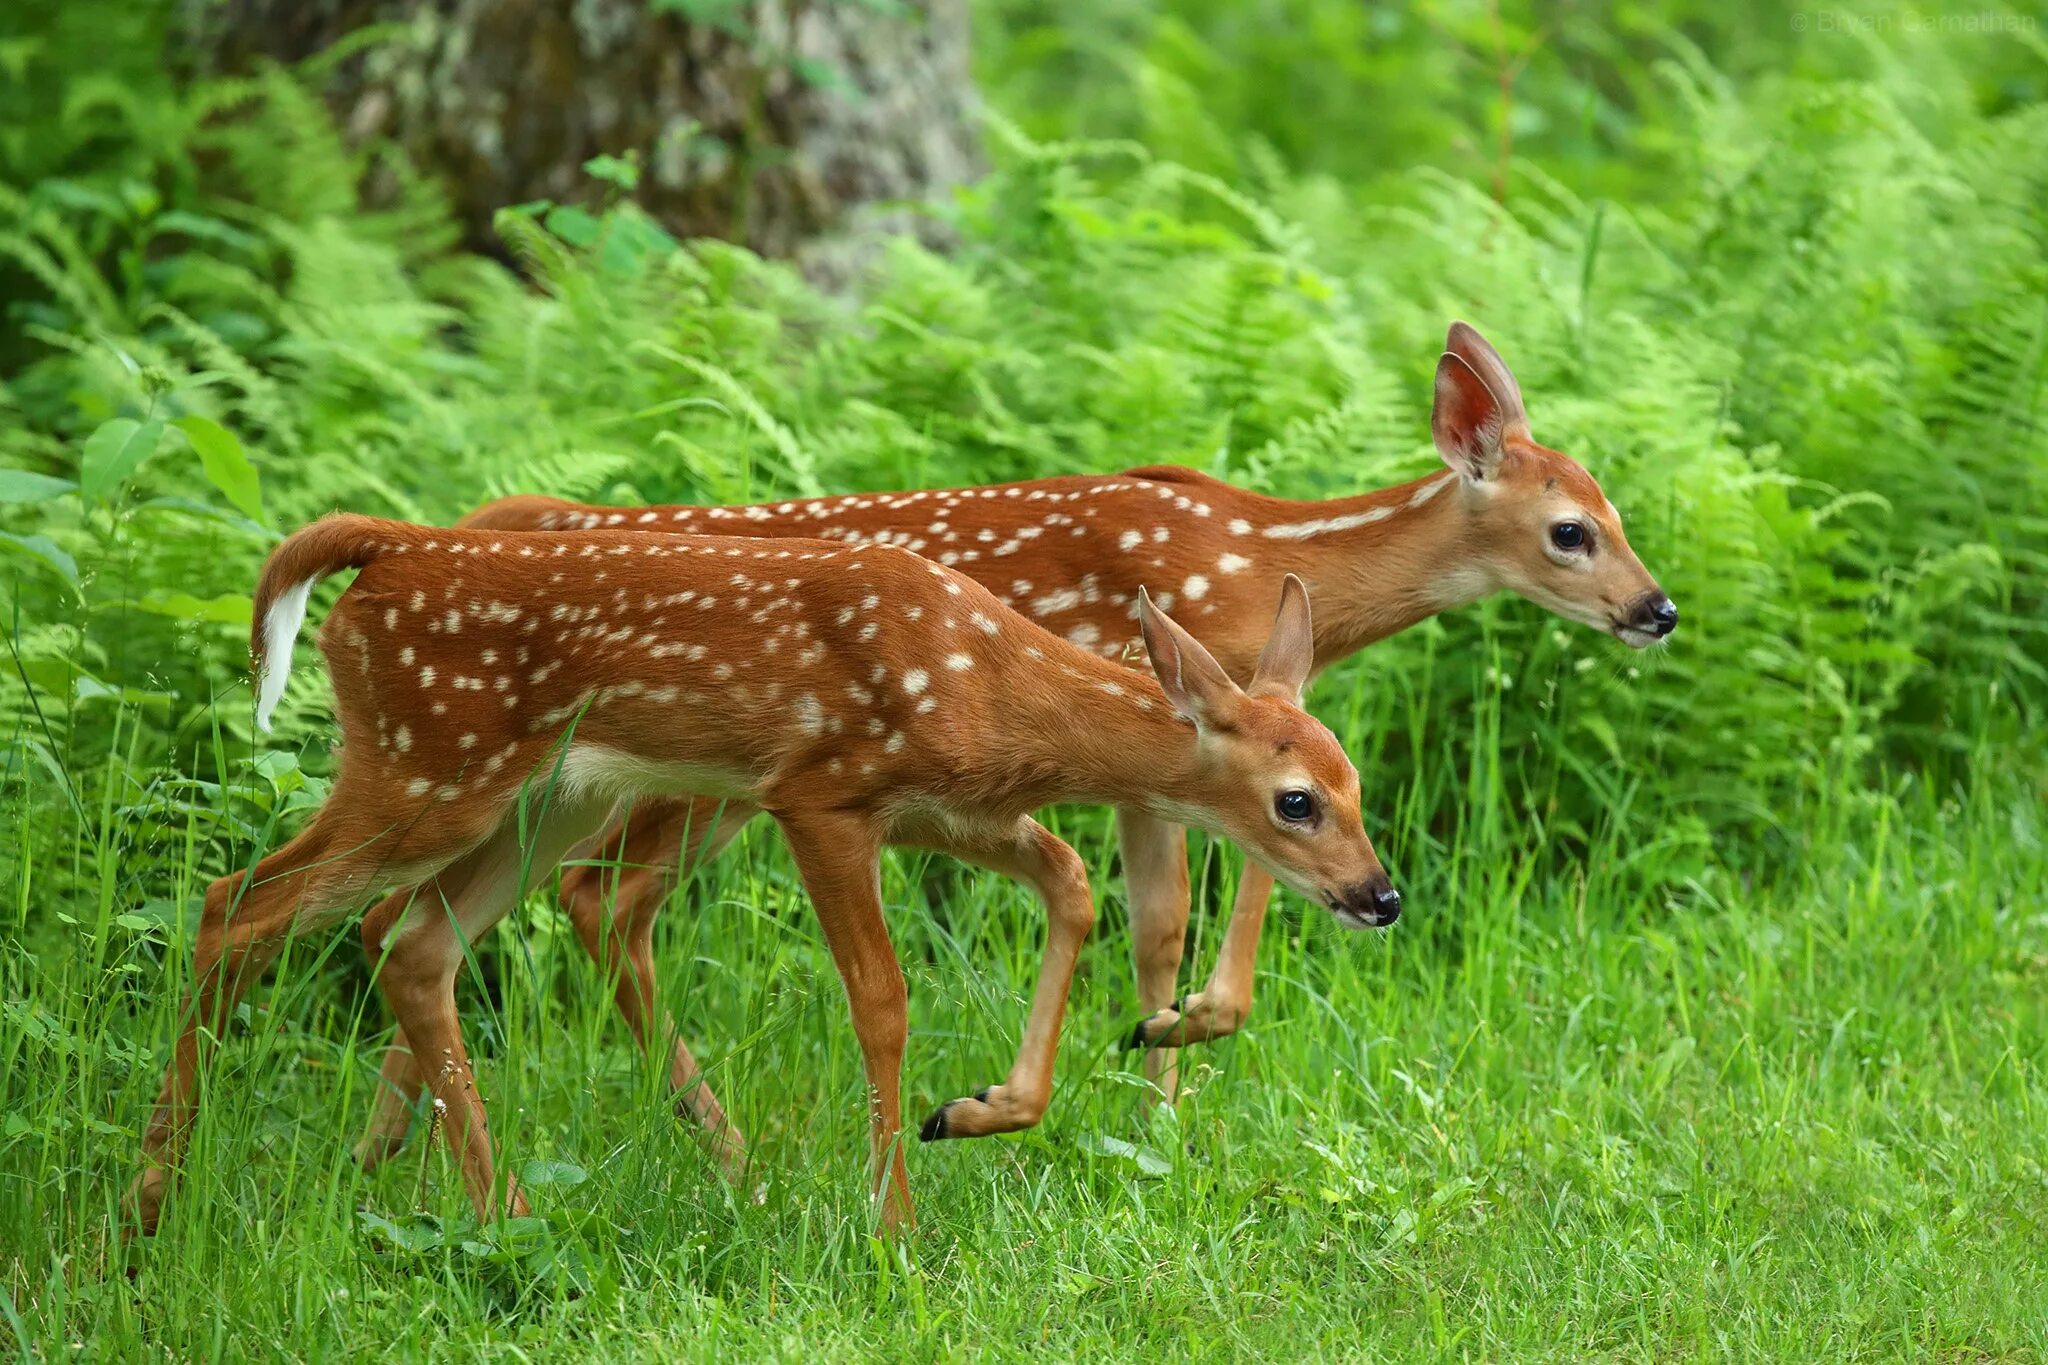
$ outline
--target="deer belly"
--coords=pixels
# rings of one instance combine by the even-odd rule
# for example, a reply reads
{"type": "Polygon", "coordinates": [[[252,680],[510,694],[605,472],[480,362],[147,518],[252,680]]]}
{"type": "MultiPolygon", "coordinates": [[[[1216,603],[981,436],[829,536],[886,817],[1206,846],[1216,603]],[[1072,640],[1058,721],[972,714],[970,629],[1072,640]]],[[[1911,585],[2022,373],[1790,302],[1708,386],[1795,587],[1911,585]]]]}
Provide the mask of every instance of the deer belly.
{"type": "Polygon", "coordinates": [[[759,784],[755,775],[718,765],[651,756],[598,743],[573,742],[561,759],[558,774],[545,764],[534,775],[538,785],[555,780],[566,797],[615,800],[644,795],[695,795],[727,800],[752,797],[759,784]]]}

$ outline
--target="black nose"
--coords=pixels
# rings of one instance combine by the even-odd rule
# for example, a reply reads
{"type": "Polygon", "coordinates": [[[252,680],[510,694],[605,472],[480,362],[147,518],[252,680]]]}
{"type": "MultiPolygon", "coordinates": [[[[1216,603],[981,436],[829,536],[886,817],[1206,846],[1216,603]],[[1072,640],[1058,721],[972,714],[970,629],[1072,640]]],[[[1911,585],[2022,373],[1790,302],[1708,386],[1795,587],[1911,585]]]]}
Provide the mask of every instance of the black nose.
{"type": "Polygon", "coordinates": [[[1326,895],[1326,904],[1345,923],[1353,926],[1384,927],[1393,923],[1399,916],[1402,900],[1400,893],[1392,887],[1385,874],[1380,874],[1326,895]]]}
{"type": "Polygon", "coordinates": [[[1647,610],[1652,629],[1660,637],[1670,634],[1677,627],[1679,616],[1678,611],[1674,603],[1667,597],[1660,596],[1649,604],[1647,610]]]}

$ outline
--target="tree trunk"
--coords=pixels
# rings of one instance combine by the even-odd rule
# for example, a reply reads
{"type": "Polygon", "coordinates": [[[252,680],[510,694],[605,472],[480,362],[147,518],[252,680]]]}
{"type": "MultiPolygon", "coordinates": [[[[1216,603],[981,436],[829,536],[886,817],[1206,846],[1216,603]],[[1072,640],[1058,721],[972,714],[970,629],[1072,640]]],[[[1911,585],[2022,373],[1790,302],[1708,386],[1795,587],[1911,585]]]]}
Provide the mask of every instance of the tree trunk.
{"type": "Polygon", "coordinates": [[[323,90],[353,137],[386,137],[449,185],[473,245],[491,245],[491,217],[500,207],[540,199],[574,203],[599,197],[583,163],[599,154],[639,155],[638,202],[673,232],[733,239],[768,254],[791,256],[820,235],[843,231],[861,205],[928,198],[970,178],[980,167],[963,0],[187,0],[188,49],[209,69],[234,72],[261,57],[294,64],[373,24],[392,30],[326,71],[323,90]]]}

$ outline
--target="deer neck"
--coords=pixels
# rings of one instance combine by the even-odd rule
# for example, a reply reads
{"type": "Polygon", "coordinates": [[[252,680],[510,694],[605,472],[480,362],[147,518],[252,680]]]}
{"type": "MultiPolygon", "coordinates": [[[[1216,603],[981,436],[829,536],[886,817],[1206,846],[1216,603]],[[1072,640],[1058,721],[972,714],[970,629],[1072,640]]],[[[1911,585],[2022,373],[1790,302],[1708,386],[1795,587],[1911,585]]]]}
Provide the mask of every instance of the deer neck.
{"type": "Polygon", "coordinates": [[[1153,677],[1141,669],[1126,668],[1048,637],[1030,683],[1016,688],[1005,712],[1010,732],[982,752],[1002,768],[999,785],[1030,808],[1057,803],[1111,804],[1185,822],[1193,814],[1189,799],[1203,775],[1196,728],[1174,712],[1153,677]]]}
{"type": "Polygon", "coordinates": [[[1317,663],[1320,667],[1441,612],[1479,600],[1501,586],[1468,531],[1467,489],[1457,474],[1441,471],[1409,483],[1353,497],[1311,502],[1266,500],[1250,538],[1281,567],[1303,576],[1313,597],[1317,663]]]}

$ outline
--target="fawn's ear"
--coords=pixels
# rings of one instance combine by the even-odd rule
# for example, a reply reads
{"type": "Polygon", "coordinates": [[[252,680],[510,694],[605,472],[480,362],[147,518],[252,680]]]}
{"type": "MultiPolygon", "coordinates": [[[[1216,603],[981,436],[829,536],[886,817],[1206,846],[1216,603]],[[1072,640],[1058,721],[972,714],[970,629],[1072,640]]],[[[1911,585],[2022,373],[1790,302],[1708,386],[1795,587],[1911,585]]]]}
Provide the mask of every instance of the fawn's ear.
{"type": "Polygon", "coordinates": [[[1296,575],[1289,573],[1284,578],[1278,610],[1272,631],[1261,655],[1249,690],[1252,695],[1276,697],[1298,705],[1314,664],[1314,650],[1310,604],[1306,587],[1296,575]]]}
{"type": "Polygon", "coordinates": [[[1204,731],[1226,730],[1234,722],[1243,694],[1211,655],[1199,642],[1152,604],[1149,594],[1141,587],[1138,602],[1138,617],[1146,650],[1156,677],[1172,709],[1204,731]]]}
{"type": "Polygon", "coordinates": [[[1461,321],[1452,321],[1447,332],[1445,351],[1458,356],[1479,376],[1500,407],[1502,414],[1504,435],[1528,439],[1530,435],[1527,416],[1518,382],[1497,350],[1471,326],[1461,321]]]}
{"type": "Polygon", "coordinates": [[[1438,453],[1451,468],[1469,478],[1483,481],[1494,476],[1505,453],[1505,439],[1512,436],[1528,439],[1529,431],[1517,384],[1496,351],[1475,331],[1462,323],[1453,323],[1437,368],[1431,426],[1438,453]]]}

